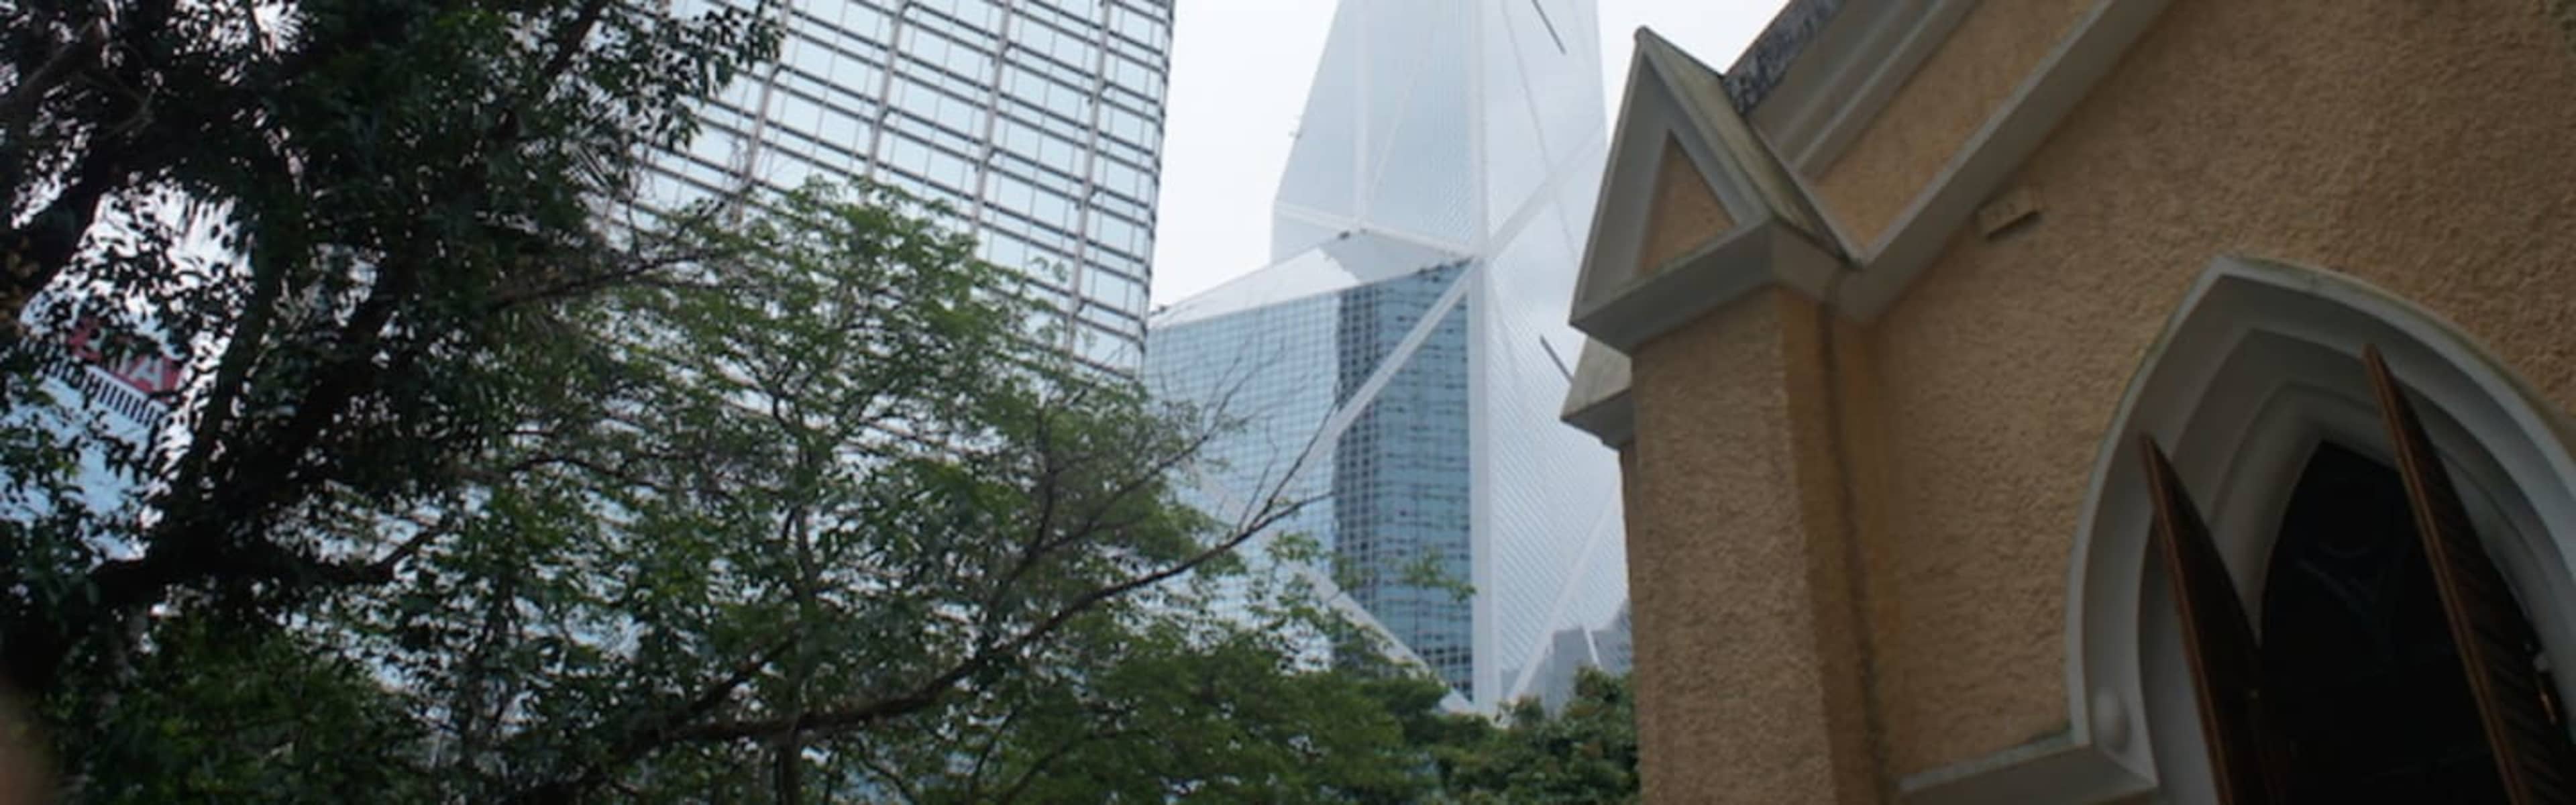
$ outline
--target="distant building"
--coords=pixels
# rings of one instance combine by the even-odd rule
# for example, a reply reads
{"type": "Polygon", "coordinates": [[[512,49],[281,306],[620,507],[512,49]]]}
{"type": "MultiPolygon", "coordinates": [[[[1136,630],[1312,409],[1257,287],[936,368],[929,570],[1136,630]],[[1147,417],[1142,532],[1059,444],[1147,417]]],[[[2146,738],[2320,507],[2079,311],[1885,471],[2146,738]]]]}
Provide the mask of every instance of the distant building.
{"type": "Polygon", "coordinates": [[[1607,449],[1553,423],[1579,337],[1562,318],[1603,152],[1598,44],[1589,1],[1424,0],[1419,2],[1344,2],[1338,9],[1275,203],[1271,265],[1161,311],[1153,320],[1144,375],[1150,390],[1248,419],[1247,427],[1209,448],[1225,465],[1207,479],[1206,501],[1258,502],[1274,488],[1323,500],[1282,529],[1316,535],[1353,579],[1342,597],[1480,707],[1517,697],[1510,670],[1536,663],[1556,629],[1606,622],[1626,595],[1613,462],[1607,449]]]}
{"type": "Polygon", "coordinates": [[[2522,0],[2167,0],[1795,1],[1725,75],[1648,33],[1640,41],[1571,318],[1601,344],[1583,357],[1567,419],[1620,450],[1638,634],[1635,682],[1644,799],[1653,803],[2576,802],[2576,427],[2576,226],[2576,33],[2522,0]]]}
{"type": "MultiPolygon", "coordinates": [[[[76,327],[45,349],[58,349],[65,359],[51,362],[38,387],[50,398],[50,405],[25,407],[5,413],[62,435],[82,434],[76,482],[83,505],[95,513],[107,514],[133,503],[131,478],[111,470],[106,446],[111,443],[138,449],[151,447],[169,425],[169,402],[163,395],[178,391],[184,379],[181,363],[160,353],[134,354],[106,345],[96,324],[76,327]]],[[[41,501],[22,501],[28,505],[42,506],[41,501]]]]}
{"type": "Polygon", "coordinates": [[[1583,668],[1594,668],[1616,676],[1630,673],[1633,649],[1628,608],[1624,604],[1613,621],[1596,628],[1573,627],[1559,630],[1551,634],[1547,650],[1533,667],[1506,670],[1506,679],[1517,679],[1526,673],[1530,680],[1515,685],[1526,696],[1536,696],[1548,710],[1555,711],[1573,699],[1577,677],[1583,668]]]}
{"type": "MultiPolygon", "coordinates": [[[[1030,269],[1036,296],[1062,314],[1062,348],[1097,365],[1125,372],[1136,369],[1144,336],[1173,10],[1170,0],[803,0],[789,4],[788,32],[776,66],[736,81],[705,109],[703,129],[685,151],[661,162],[646,203],[668,208],[753,183],[795,188],[810,177],[874,179],[950,205],[982,243],[980,256],[1006,268],[1030,269]]],[[[750,8],[753,0],[675,0],[674,12],[693,15],[715,1],[750,8]]]]}

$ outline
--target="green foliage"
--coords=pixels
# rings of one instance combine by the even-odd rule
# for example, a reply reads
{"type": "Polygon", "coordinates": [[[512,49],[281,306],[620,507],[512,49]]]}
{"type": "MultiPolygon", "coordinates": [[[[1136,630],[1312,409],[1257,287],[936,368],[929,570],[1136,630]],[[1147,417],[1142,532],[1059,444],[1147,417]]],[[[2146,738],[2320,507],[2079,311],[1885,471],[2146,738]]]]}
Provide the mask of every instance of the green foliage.
{"type": "Polygon", "coordinates": [[[0,673],[29,702],[72,801],[798,801],[802,800],[1434,802],[1468,783],[1555,793],[1610,779],[1617,754],[1578,740],[1559,771],[1528,781],[1501,766],[1514,744],[1482,720],[1440,714],[1441,685],[1383,668],[1324,669],[1299,653],[1312,636],[1366,645],[1294,579],[1260,578],[1247,622],[1192,611],[1211,577],[1251,571],[1230,550],[1301,504],[1275,498],[1241,523],[1216,523],[1178,504],[1172,489],[1224,413],[1172,410],[1032,343],[1018,275],[971,259],[971,243],[898,193],[818,187],[618,221],[644,157],[694,131],[693,104],[775,50],[777,22],[730,10],[674,19],[657,3],[539,0],[501,4],[352,0],[185,4],[156,0],[30,0],[0,33],[0,308],[18,319],[0,341],[0,673]],[[130,439],[44,391],[38,373],[64,367],[55,341],[81,321],[104,321],[118,353],[171,354],[190,368],[167,428],[130,439]],[[83,488],[83,466],[107,469],[132,495],[83,488]]]}
{"type": "MultiPolygon", "coordinates": [[[[1403,801],[1423,785],[1397,719],[1365,691],[1392,684],[1296,667],[1285,638],[1196,615],[1160,583],[1243,569],[1228,550],[1296,507],[1290,500],[1226,528],[1176,503],[1168,486],[1208,435],[1205,420],[1150,405],[1131,384],[1076,366],[1025,338],[1017,275],[970,259],[972,244],[891,191],[813,187],[730,210],[700,209],[663,235],[685,259],[550,305],[546,337],[487,357],[524,376],[503,438],[449,461],[457,479],[440,498],[403,509],[340,507],[273,532],[316,544],[398,545],[359,576],[238,604],[220,587],[182,589],[149,610],[131,608],[41,703],[70,789],[84,800],[199,798],[256,790],[262,797],[336,799],[355,789],[425,799],[571,801],[613,792],[641,801],[791,800],[839,792],[914,789],[924,801],[978,801],[1003,790],[1044,802],[1074,795],[1155,799],[1158,791],[1252,800],[1403,801]],[[1072,773],[1117,758],[1120,774],[1072,773]],[[954,768],[967,752],[988,759],[976,772],[954,768]]],[[[1311,603],[1268,608],[1272,623],[1339,629],[1311,603]]]]}
{"type": "Polygon", "coordinates": [[[79,760],[67,785],[84,801],[146,803],[215,799],[290,802],[388,801],[427,798],[430,792],[417,771],[420,729],[360,664],[307,636],[262,626],[244,627],[188,618],[159,623],[152,631],[157,646],[138,655],[119,679],[74,681],[73,685],[104,687],[101,697],[57,696],[43,719],[58,731],[54,742],[79,760]],[[69,708],[75,701],[91,703],[86,711],[69,708]]]}
{"type": "Polygon", "coordinates": [[[159,0],[18,3],[0,39],[0,202],[0,310],[22,325],[0,336],[15,369],[3,388],[12,414],[34,408],[32,365],[77,323],[96,321],[188,363],[193,382],[165,401],[179,409],[174,428],[136,440],[90,430],[73,444],[33,445],[39,426],[13,416],[0,450],[11,485],[0,501],[30,513],[0,533],[0,570],[0,668],[17,687],[51,692],[63,674],[104,674],[125,614],[180,596],[253,619],[282,617],[323,588],[379,581],[410,535],[374,525],[457,508],[474,475],[547,403],[568,299],[667,262],[659,241],[618,237],[596,202],[629,195],[640,159],[695,128],[690,104],[775,48],[776,24],[733,10],[678,20],[652,4],[551,0],[493,6],[360,0],[185,4],[159,0]],[[92,512],[62,494],[75,456],[94,456],[149,497],[134,506],[92,512]]]}
{"type": "Polygon", "coordinates": [[[957,741],[894,746],[880,740],[868,748],[896,760],[874,771],[872,784],[899,791],[905,801],[925,803],[1012,802],[1167,802],[1174,798],[1210,802],[1414,802],[1429,790],[1424,751],[1405,742],[1402,721],[1380,696],[1386,687],[1439,689],[1435,681],[1363,678],[1344,672],[1295,668],[1279,646],[1252,632],[1189,635],[1166,625],[1127,632],[1113,657],[1100,657],[1078,672],[1028,675],[966,713],[920,724],[927,733],[955,732],[957,741]]]}
{"type": "Polygon", "coordinates": [[[1629,679],[1587,667],[1578,673],[1573,698],[1551,715],[1535,699],[1517,702],[1505,713],[1505,728],[1480,741],[1447,743],[1448,783],[1455,801],[1471,803],[1622,803],[1639,801],[1634,699],[1629,679]]]}

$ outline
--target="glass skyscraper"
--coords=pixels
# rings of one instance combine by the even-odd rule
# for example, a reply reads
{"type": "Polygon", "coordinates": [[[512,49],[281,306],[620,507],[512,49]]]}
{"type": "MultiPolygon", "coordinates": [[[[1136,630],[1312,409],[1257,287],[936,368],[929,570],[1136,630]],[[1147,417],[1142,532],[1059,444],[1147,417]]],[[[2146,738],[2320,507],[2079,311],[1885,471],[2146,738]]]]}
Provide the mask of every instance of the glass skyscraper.
{"type": "Polygon", "coordinates": [[[1566,362],[1581,341],[1564,317],[1606,150],[1595,12],[1588,0],[1350,0],[1339,6],[1274,206],[1272,264],[1155,315],[1143,377],[1154,392],[1216,408],[1246,423],[1211,446],[1201,496],[1222,508],[1277,496],[1322,498],[1281,529],[1317,535],[1353,579],[1338,592],[1376,627],[1482,707],[1538,691],[1554,633],[1609,625],[1626,595],[1614,455],[1586,436],[1556,424],[1566,362]],[[1471,584],[1465,600],[1432,576],[1471,584]]]}
{"type": "MultiPolygon", "coordinates": [[[[1062,348],[1093,363],[1121,371],[1135,370],[1142,348],[1173,8],[1171,0],[789,0],[764,6],[789,14],[779,62],[730,86],[705,111],[703,129],[685,151],[665,160],[646,204],[664,209],[755,182],[792,188],[812,177],[867,177],[949,205],[982,242],[982,256],[997,264],[1031,272],[1033,293],[1065,315],[1062,348]]],[[[674,11],[688,15],[716,1],[750,8],[763,0],[674,0],[674,11]]]]}

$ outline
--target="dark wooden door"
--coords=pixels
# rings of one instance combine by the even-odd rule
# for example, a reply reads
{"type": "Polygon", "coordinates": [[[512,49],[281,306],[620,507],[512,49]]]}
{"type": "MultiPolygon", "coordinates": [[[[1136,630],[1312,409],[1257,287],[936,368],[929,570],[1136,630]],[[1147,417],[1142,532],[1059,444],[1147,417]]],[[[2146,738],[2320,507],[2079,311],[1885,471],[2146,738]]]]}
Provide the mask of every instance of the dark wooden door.
{"type": "Polygon", "coordinates": [[[2139,436],[2153,511],[2152,552],[2160,559],[2181,616],[2184,647],[2220,800],[2227,805],[2266,805],[2286,802],[2282,749],[2263,702],[2260,648],[2243,604],[2201,516],[2161,448],[2148,436],[2139,436]]]}
{"type": "Polygon", "coordinates": [[[2531,661],[2539,642],[2500,571],[2486,553],[2424,427],[2405,392],[2376,348],[2365,349],[2364,360],[2391,439],[2414,523],[2486,737],[2509,800],[2518,805],[2576,802],[2576,751],[2550,705],[2545,683],[2531,661]]]}

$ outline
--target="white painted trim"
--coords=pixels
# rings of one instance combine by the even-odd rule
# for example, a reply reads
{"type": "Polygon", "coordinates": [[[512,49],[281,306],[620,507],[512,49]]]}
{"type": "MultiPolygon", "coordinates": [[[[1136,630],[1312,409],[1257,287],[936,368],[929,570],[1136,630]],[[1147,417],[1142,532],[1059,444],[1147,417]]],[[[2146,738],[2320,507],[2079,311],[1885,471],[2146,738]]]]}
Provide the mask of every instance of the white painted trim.
{"type": "Polygon", "coordinates": [[[1736,229],[1599,298],[1579,299],[1572,324],[1601,342],[1623,353],[1630,353],[1644,342],[1756,290],[1776,284],[1797,289],[1814,299],[1826,299],[1826,288],[1843,269],[1841,260],[1776,217],[1736,229]]]}
{"type": "Polygon", "coordinates": [[[2104,802],[2150,790],[2153,784],[2110,762],[2103,754],[2079,742],[2072,733],[2062,733],[1970,761],[1904,777],[1898,781],[1899,800],[1907,805],[1993,805],[1997,803],[2093,803],[2104,802]]]}
{"type": "MultiPolygon", "coordinates": [[[[1689,120],[1681,111],[1681,101],[1650,57],[1651,48],[1666,46],[1641,29],[1619,120],[1612,133],[1601,188],[1580,260],[1573,304],[1578,310],[1640,274],[1640,254],[1665,141],[1677,142],[1686,153],[1708,150],[1700,138],[1687,131],[1689,120]]],[[[1702,179],[1739,224],[1751,224],[1738,202],[1726,198],[1730,191],[1701,169],[1702,179]]],[[[1694,168],[1702,168],[1709,160],[1693,157],[1694,168]]]]}
{"type": "MultiPolygon", "coordinates": [[[[1759,227],[1772,212],[1816,217],[1809,229],[1830,253],[1853,254],[1832,224],[1812,214],[1801,175],[1788,171],[1787,201],[1801,210],[1772,211],[1746,193],[1750,177],[1718,157],[1708,141],[1706,114],[1733,115],[1732,108],[1698,108],[1726,102],[1683,90],[1669,72],[1698,65],[1664,63],[1689,60],[1651,32],[1641,30],[1603,185],[1581,264],[1572,317],[1576,327],[1623,351],[1678,322],[1668,306],[1703,312],[1758,286],[1758,277],[1695,276],[1654,283],[1638,281],[1638,255],[1663,137],[1675,137],[1710,182],[1741,228],[1759,227]],[[1619,299],[1642,292],[1658,298],[1642,306],[1619,299]],[[1653,323],[1619,320],[1630,315],[1655,317],[1653,323]],[[1690,298],[1696,292],[1727,294],[1722,298],[1690,298]]],[[[1866,322],[1885,312],[1990,195],[2018,168],[2154,21],[2169,0],[2099,0],[1896,220],[1830,302],[1847,317],[1866,322]]],[[[1793,71],[1780,115],[1807,116],[1809,86],[1854,88],[1854,94],[1812,138],[1791,130],[1754,138],[1768,169],[1779,167],[1768,143],[1783,143],[1808,166],[1848,145],[1817,141],[1862,128],[1886,100],[1861,95],[1894,91],[1963,18],[1972,0],[1939,0],[1926,7],[1885,8],[1856,0],[1831,26],[1861,25],[1886,47],[1823,52],[1813,84],[1793,71]],[[1885,56],[1864,74],[1844,60],[1885,56]],[[1869,21],[1873,13],[1911,23],[1869,21]]],[[[1566,421],[1614,444],[1633,439],[1633,419],[1622,388],[1570,403],[1566,421]]],[[[1831,281],[1802,276],[1795,286],[1814,294],[1831,281]]]]}
{"type": "MultiPolygon", "coordinates": [[[[1563,413],[1560,418],[1565,423],[1594,436],[1605,445],[1615,449],[1622,448],[1635,440],[1635,423],[1634,402],[1627,387],[1623,384],[1610,394],[1595,400],[1577,401],[1578,406],[1563,413]]],[[[1626,357],[1613,354],[1612,358],[1624,362],[1626,357]]]]}
{"type": "Polygon", "coordinates": [[[1752,112],[1753,121],[1771,143],[1788,145],[1780,150],[1784,161],[1802,175],[1818,174],[1832,164],[1884,109],[1896,93],[1975,5],[1977,0],[1849,0],[1814,41],[1805,47],[1780,83],[1752,112]]]}
{"type": "Polygon", "coordinates": [[[2472,508],[2474,518],[2539,631],[2554,665],[2576,660],[2576,465],[2564,437],[2564,417],[2473,340],[2430,313],[2357,280],[2320,270],[2241,258],[2221,258],[2205,271],[2148,351],[2115,410],[2092,469],[2069,564],[2065,670],[2070,722],[2062,748],[2025,759],[2001,755],[1908,785],[1907,802],[1996,801],[1971,794],[2005,792],[2022,801],[2083,802],[2087,793],[2150,785],[2165,802],[2208,802],[2207,769],[2169,600],[2146,554],[2147,509],[2133,435],[2148,432],[2168,447],[2187,487],[2199,491],[2239,589],[2257,591],[2282,494],[2243,491],[2286,488],[2312,446],[2325,437],[2366,450],[2386,450],[2356,357],[2364,344],[2376,345],[2423,404],[2421,413],[2472,508]],[[2078,758],[2086,773],[2060,777],[2041,762],[2063,755],[2078,758]]]}
{"type": "Polygon", "coordinates": [[[1934,261],[1958,229],[1969,221],[1978,206],[2000,188],[2154,21],[2169,0],[2100,0],[1991,116],[1869,251],[1857,280],[1846,289],[1844,312],[1855,319],[1872,320],[1893,304],[1913,278],[1934,261]]]}
{"type": "MultiPolygon", "coordinates": [[[[1701,252],[1757,233],[1785,229],[1804,233],[1803,240],[1837,264],[1842,250],[1820,226],[1811,204],[1753,129],[1736,115],[1726,99],[1720,76],[1649,31],[1640,29],[1622,116],[1613,137],[1599,201],[1590,224],[1575,290],[1573,325],[1588,332],[1598,325],[1632,331],[1631,323],[1604,321],[1597,313],[1634,304],[1627,298],[1643,291],[1666,291],[1672,266],[1698,259],[1691,255],[1654,266],[1642,265],[1641,254],[1667,142],[1674,143],[1735,225],[1718,236],[1718,244],[1702,244],[1701,252]]],[[[1624,351],[1640,338],[1610,338],[1594,331],[1594,336],[1624,351]]],[[[1676,326],[1679,320],[1666,320],[1660,327],[1676,326]]]]}

